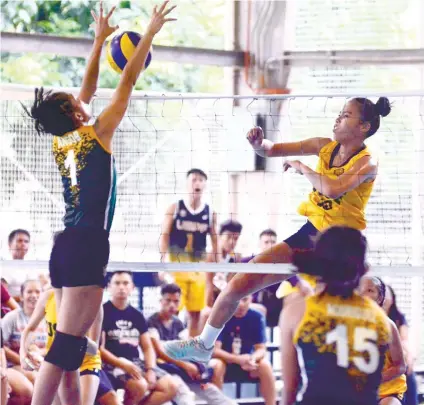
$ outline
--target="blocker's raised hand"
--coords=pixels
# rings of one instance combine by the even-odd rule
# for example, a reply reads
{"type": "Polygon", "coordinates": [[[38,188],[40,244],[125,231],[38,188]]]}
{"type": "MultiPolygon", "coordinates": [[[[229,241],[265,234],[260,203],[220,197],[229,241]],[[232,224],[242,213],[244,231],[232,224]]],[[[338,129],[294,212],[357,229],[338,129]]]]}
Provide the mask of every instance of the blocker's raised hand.
{"type": "Polygon", "coordinates": [[[154,35],[158,33],[166,22],[172,21],[176,21],[176,18],[166,18],[166,16],[174,10],[177,6],[167,7],[169,1],[165,1],[158,10],[157,6],[154,7],[150,22],[147,31],[154,35]]]}
{"type": "Polygon", "coordinates": [[[117,30],[120,27],[116,26],[110,26],[109,21],[114,12],[116,8],[114,5],[106,16],[103,15],[103,4],[101,0],[100,2],[99,16],[96,14],[94,10],[91,10],[91,14],[95,22],[95,37],[100,40],[105,41],[107,37],[117,30]]]}

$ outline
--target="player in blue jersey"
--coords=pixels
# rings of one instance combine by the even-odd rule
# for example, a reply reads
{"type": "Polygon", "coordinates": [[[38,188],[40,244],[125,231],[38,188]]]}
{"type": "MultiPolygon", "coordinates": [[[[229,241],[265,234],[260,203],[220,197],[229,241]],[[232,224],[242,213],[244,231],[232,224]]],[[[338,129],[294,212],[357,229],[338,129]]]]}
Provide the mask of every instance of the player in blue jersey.
{"type": "Polygon", "coordinates": [[[320,235],[313,250],[296,251],[293,256],[293,263],[301,273],[319,277],[314,295],[306,298],[299,293],[295,293],[289,304],[284,307],[280,320],[282,365],[284,386],[283,405],[378,405],[378,394],[386,352],[392,339],[391,328],[384,312],[375,302],[356,293],[361,277],[367,272],[366,257],[367,243],[360,231],[352,228],[336,226],[329,228],[320,235]]]}
{"type": "MultiPolygon", "coordinates": [[[[51,405],[64,372],[74,372],[80,367],[87,349],[87,340],[85,336],[100,310],[105,280],[105,273],[109,255],[109,233],[113,217],[116,195],[116,175],[112,150],[112,138],[126,111],[133,88],[144,65],[154,37],[166,22],[175,20],[167,17],[174,7],[167,8],[167,0],[159,8],[155,7],[149,24],[133,55],[126,65],[117,88],[109,104],[103,111],[92,126],[86,124],[90,117],[83,105],[90,102],[96,90],[99,71],[99,62],[103,45],[106,39],[116,28],[108,25],[113,9],[104,17],[101,5],[99,16],[92,12],[96,24],[94,45],[84,77],[81,90],[77,98],[66,92],[44,92],[42,88],[35,91],[35,101],[28,114],[34,120],[35,128],[39,135],[53,135],[53,153],[62,178],[66,211],[64,220],[65,230],[58,237],[52,250],[50,261],[50,274],[58,309],[58,320],[56,336],[39,372],[34,389],[33,405],[51,405]]],[[[80,403],[78,387],[68,387],[75,392],[74,404],[80,403]]]]}
{"type": "MultiPolygon", "coordinates": [[[[170,262],[187,262],[194,263],[206,260],[207,235],[211,237],[212,252],[210,261],[216,261],[218,247],[216,227],[216,213],[212,211],[211,207],[202,200],[207,181],[207,174],[200,169],[194,168],[187,172],[187,197],[171,204],[166,212],[162,227],[160,242],[160,249],[163,261],[167,255],[170,262]]],[[[189,320],[188,327],[190,336],[194,336],[200,332],[201,312],[206,304],[206,274],[201,272],[177,272],[173,274],[175,283],[182,289],[182,297],[180,309],[185,307],[189,314],[189,320]]]]}

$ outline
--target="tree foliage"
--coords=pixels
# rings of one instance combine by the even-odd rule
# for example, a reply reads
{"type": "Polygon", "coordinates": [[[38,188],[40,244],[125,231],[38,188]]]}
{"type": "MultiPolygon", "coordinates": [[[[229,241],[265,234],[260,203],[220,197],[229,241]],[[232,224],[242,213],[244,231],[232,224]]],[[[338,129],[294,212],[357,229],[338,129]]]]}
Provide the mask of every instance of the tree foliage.
{"type": "MultiPolygon", "coordinates": [[[[36,33],[75,37],[93,37],[93,31],[89,28],[92,23],[91,10],[96,3],[85,0],[44,1],[40,0],[4,0],[1,4],[2,17],[0,27],[2,31],[36,33]]],[[[155,40],[155,44],[166,45],[202,47],[223,49],[225,28],[224,20],[227,4],[224,0],[215,0],[200,3],[192,1],[180,1],[175,12],[178,22],[167,24],[155,40]]],[[[2,53],[0,68],[3,82],[10,82],[31,85],[70,86],[80,86],[85,66],[85,58],[69,58],[46,54],[34,53],[22,55],[2,53]]],[[[225,69],[211,66],[183,65],[176,63],[163,63],[155,61],[139,79],[136,88],[140,90],[194,92],[221,92],[225,90],[223,77],[225,69]]],[[[119,24],[121,30],[135,30],[142,33],[148,22],[151,11],[156,1],[146,0],[142,2],[125,0],[119,2],[112,22],[119,24]]],[[[103,61],[101,66],[100,87],[115,87],[120,77],[103,61]]],[[[113,6],[111,1],[104,1],[106,8],[113,6]]]]}

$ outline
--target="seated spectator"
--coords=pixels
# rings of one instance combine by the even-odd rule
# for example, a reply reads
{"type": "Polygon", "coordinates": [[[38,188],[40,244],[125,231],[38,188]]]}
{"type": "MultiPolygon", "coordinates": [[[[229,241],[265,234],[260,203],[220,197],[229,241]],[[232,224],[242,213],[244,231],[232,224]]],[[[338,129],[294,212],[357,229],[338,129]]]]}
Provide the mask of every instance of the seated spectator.
{"type": "MultiPolygon", "coordinates": [[[[8,239],[8,244],[10,256],[10,260],[24,260],[29,250],[30,246],[30,234],[27,230],[23,229],[15,229],[9,234],[8,239]]],[[[23,282],[28,278],[26,272],[22,271],[16,271],[12,272],[8,272],[4,276],[8,284],[7,288],[8,288],[9,293],[18,303],[20,296],[20,288],[23,282]]],[[[30,278],[35,280],[35,276],[30,278]]]]}
{"type": "Polygon", "coordinates": [[[127,271],[115,271],[112,276],[109,285],[110,300],[104,304],[104,318],[103,323],[101,352],[104,368],[115,390],[120,389],[125,389],[124,405],[138,405],[142,399],[144,405],[160,405],[173,399],[177,393],[178,383],[170,376],[156,366],[156,357],[148,331],[147,324],[143,315],[140,311],[129,304],[129,298],[134,288],[132,273],[127,271]],[[138,353],[141,348],[142,356],[138,353]]]}
{"type": "MultiPolygon", "coordinates": [[[[239,222],[232,220],[228,220],[220,225],[218,240],[218,253],[219,261],[223,263],[235,263],[241,261],[241,254],[235,252],[236,246],[242,230],[242,226],[239,222]]],[[[212,307],[214,302],[219,294],[225,287],[230,279],[232,278],[233,274],[229,273],[208,273],[206,275],[206,299],[208,307],[212,307]]],[[[213,253],[209,253],[207,257],[207,262],[214,262],[216,261],[213,253]]]]}
{"type": "MultiPolygon", "coordinates": [[[[23,373],[33,384],[35,380],[36,372],[32,371],[23,370],[20,365],[20,355],[19,357],[21,335],[28,323],[29,319],[33,313],[41,293],[41,285],[39,281],[31,280],[27,280],[21,287],[21,294],[22,306],[6,314],[2,321],[2,328],[6,354],[7,359],[9,363],[9,366],[23,373]]],[[[47,329],[44,323],[35,330],[32,336],[31,348],[32,352],[44,357],[46,348],[47,334],[47,329]]]]}
{"type": "MultiPolygon", "coordinates": [[[[220,225],[218,240],[218,252],[221,262],[228,263],[237,263],[242,261],[242,257],[240,253],[236,253],[235,251],[242,229],[242,224],[234,220],[227,220],[220,225]]],[[[234,277],[235,273],[224,272],[214,273],[207,272],[206,275],[206,295],[207,305],[202,312],[201,324],[204,326],[210,314],[213,305],[219,294],[226,286],[229,281],[234,277]]],[[[266,308],[259,303],[255,303],[251,302],[251,307],[266,316],[266,308]]],[[[214,255],[209,252],[207,259],[208,262],[214,262],[214,255]]]]}
{"type": "Polygon", "coordinates": [[[3,347],[3,336],[0,328],[0,376],[1,380],[0,391],[0,405],[6,405],[11,390],[8,382],[7,371],[7,363],[4,350],[3,347]]]}
{"type": "Polygon", "coordinates": [[[212,376],[213,370],[204,368],[204,365],[194,363],[175,360],[167,356],[162,349],[161,342],[180,339],[188,336],[188,332],[177,315],[181,300],[181,290],[179,286],[175,284],[169,284],[163,286],[161,290],[161,310],[150,317],[148,321],[149,330],[155,350],[159,360],[158,365],[171,374],[180,376],[184,382],[188,384],[189,389],[199,397],[211,405],[235,405],[234,401],[224,395],[220,389],[214,385],[208,382],[212,376]]]}
{"type": "Polygon", "coordinates": [[[277,242],[277,236],[276,232],[272,229],[266,229],[260,233],[259,240],[259,247],[261,252],[262,252],[274,246],[277,242]]]}
{"type": "Polygon", "coordinates": [[[4,317],[4,315],[12,310],[16,309],[18,308],[18,304],[10,295],[6,287],[2,282],[1,285],[1,317],[4,317]]]}
{"type": "Polygon", "coordinates": [[[266,360],[267,350],[266,351],[265,319],[262,314],[249,308],[252,298],[250,295],[241,300],[233,317],[225,326],[216,343],[212,361],[215,361],[215,371],[213,381],[218,387],[222,387],[224,381],[239,381],[246,382],[259,379],[261,393],[265,401],[265,405],[276,405],[276,395],[275,380],[271,364],[266,360]]]}

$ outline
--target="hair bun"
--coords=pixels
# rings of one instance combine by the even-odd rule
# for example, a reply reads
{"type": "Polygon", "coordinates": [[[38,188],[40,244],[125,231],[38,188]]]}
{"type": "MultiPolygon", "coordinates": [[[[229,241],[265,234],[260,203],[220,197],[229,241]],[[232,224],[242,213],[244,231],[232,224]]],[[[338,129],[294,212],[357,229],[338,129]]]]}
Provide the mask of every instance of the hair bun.
{"type": "Polygon", "coordinates": [[[380,116],[385,117],[391,112],[391,104],[388,98],[386,97],[380,97],[375,105],[376,111],[380,116]]]}

